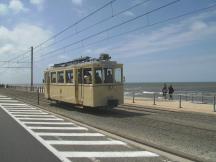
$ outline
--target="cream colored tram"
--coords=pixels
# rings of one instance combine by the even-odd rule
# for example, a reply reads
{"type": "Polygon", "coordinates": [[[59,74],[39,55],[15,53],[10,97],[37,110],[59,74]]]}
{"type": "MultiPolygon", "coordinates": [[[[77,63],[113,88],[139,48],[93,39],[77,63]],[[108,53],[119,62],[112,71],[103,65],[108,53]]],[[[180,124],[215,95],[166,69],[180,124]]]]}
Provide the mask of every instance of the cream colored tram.
{"type": "Polygon", "coordinates": [[[103,55],[98,59],[92,59],[88,57],[77,59],[69,62],[57,64],[47,69],[44,73],[44,78],[45,98],[52,100],[65,102],[83,106],[84,107],[104,107],[109,106],[113,107],[123,103],[123,64],[119,64],[115,61],[110,61],[110,57],[107,57],[107,55],[103,55]]]}

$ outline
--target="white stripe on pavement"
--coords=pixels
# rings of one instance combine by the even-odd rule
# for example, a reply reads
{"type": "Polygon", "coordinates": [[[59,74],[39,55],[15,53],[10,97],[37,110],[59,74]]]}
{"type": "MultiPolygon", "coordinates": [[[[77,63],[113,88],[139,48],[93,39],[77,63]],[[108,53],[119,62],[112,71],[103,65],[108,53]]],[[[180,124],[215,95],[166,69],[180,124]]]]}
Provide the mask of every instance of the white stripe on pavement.
{"type": "Polygon", "coordinates": [[[43,112],[40,110],[31,110],[27,109],[29,110],[7,110],[10,112],[43,112]]]}
{"type": "Polygon", "coordinates": [[[107,158],[122,157],[157,157],[160,156],[156,154],[151,152],[145,151],[127,151],[111,152],[79,152],[77,151],[73,152],[69,152],[65,151],[67,152],[60,152],[62,156],[69,158],[82,158],[80,157],[84,158],[93,157],[107,158]]]}
{"type": "Polygon", "coordinates": [[[45,142],[49,143],[47,144],[56,145],[127,145],[127,144],[121,141],[116,140],[108,141],[64,141],[54,140],[50,140],[45,142]]]}
{"type": "Polygon", "coordinates": [[[57,118],[18,118],[16,119],[23,120],[34,120],[47,121],[63,121],[63,119],[57,118]]]}
{"type": "Polygon", "coordinates": [[[1,103],[2,106],[28,106],[25,104],[23,104],[19,103],[21,104],[15,103],[1,103]]]}
{"type": "Polygon", "coordinates": [[[50,115],[40,114],[37,115],[27,114],[28,115],[24,114],[24,115],[19,114],[17,115],[13,115],[16,117],[56,117],[54,115],[50,115]]]}
{"type": "Polygon", "coordinates": [[[102,136],[106,136],[100,133],[55,133],[43,132],[39,132],[35,134],[38,134],[36,135],[43,136],[57,136],[61,137],[59,136],[66,137],[72,136],[75,137],[87,136],[91,137],[102,136]]]}
{"type": "Polygon", "coordinates": [[[33,124],[38,125],[44,125],[42,124],[47,125],[45,124],[50,125],[74,125],[74,123],[64,122],[23,122],[24,124],[28,124],[35,125],[33,124]]]}
{"type": "Polygon", "coordinates": [[[39,114],[37,115],[42,114],[47,114],[49,113],[41,112],[9,112],[13,115],[20,114],[36,114],[34,115],[39,114]]]}
{"type": "Polygon", "coordinates": [[[34,129],[35,131],[35,129],[39,130],[37,129],[42,130],[40,129],[47,130],[58,130],[56,129],[61,130],[89,130],[87,128],[83,127],[27,127],[30,129],[34,129]]]}
{"type": "Polygon", "coordinates": [[[38,110],[35,108],[5,108],[9,111],[11,111],[16,110],[14,111],[19,110],[38,110]]]}

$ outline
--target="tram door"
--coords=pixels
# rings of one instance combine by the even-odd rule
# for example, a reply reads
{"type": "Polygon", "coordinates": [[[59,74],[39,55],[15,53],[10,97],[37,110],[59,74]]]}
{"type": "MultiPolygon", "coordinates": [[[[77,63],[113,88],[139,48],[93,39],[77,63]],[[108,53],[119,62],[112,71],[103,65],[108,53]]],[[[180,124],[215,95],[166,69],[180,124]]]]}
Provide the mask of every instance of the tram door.
{"type": "Polygon", "coordinates": [[[77,87],[75,89],[76,93],[75,91],[76,95],[76,99],[78,104],[83,104],[83,98],[84,100],[83,95],[84,97],[83,90],[84,92],[83,87],[83,69],[81,68],[77,70],[77,81],[75,86],[77,87]]]}
{"type": "Polygon", "coordinates": [[[44,76],[45,88],[45,92],[46,90],[45,94],[47,94],[47,98],[50,98],[50,73],[49,72],[45,72],[44,76]]]}

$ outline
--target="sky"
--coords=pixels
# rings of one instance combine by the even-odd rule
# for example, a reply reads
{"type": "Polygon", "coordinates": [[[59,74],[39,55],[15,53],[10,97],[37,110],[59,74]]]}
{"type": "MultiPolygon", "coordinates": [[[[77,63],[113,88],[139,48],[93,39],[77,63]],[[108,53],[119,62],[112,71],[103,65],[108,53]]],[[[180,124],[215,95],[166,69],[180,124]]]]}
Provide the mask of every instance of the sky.
{"type": "Polygon", "coordinates": [[[106,53],[110,54],[113,60],[124,64],[124,75],[127,82],[216,82],[216,0],[116,0],[109,4],[110,0],[0,0],[0,83],[17,84],[25,84],[30,83],[30,47],[34,46],[34,83],[41,83],[43,78],[43,71],[48,67],[55,63],[66,62],[84,56],[89,56],[97,59],[101,53],[106,53]],[[203,8],[209,8],[199,13],[198,11],[203,8]],[[86,16],[97,10],[97,12],[87,17],[86,16]],[[105,7],[99,10],[104,4],[108,4],[105,7]],[[64,30],[61,34],[56,34],[64,30]]]}

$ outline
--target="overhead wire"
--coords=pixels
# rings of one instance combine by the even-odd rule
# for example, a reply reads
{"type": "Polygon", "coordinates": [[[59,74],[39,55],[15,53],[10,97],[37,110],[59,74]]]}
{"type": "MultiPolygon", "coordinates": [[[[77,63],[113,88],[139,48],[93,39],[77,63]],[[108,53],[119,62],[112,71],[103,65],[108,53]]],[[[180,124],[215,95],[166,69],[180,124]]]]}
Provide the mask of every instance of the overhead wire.
{"type": "Polygon", "coordinates": [[[122,14],[137,7],[142,5],[152,0],[144,0],[146,1],[141,1],[141,2],[134,5],[115,14],[113,14],[110,16],[95,23],[84,28],[84,29],[77,31],[74,33],[67,36],[52,43],[44,47],[37,50],[37,52],[52,46],[58,43],[68,39],[79,34],[92,28],[96,26],[97,25],[101,24],[111,19],[113,19],[113,18],[122,14]]]}
{"type": "Polygon", "coordinates": [[[103,9],[116,1],[118,0],[112,0],[110,1],[101,7],[95,10],[86,16],[77,21],[71,25],[68,26],[62,30],[46,40],[42,42],[34,47],[35,49],[41,46],[54,38],[55,38],[71,28],[77,25],[91,16],[100,11],[103,9]]]}
{"type": "Polygon", "coordinates": [[[116,25],[110,27],[101,31],[88,36],[84,38],[77,41],[71,43],[59,48],[54,50],[41,55],[42,56],[50,55],[51,54],[56,52],[60,50],[62,50],[74,45],[82,42],[89,39],[94,37],[111,30],[121,26],[128,23],[136,20],[144,16],[157,11],[163,8],[167,7],[176,3],[180,1],[181,0],[177,0],[170,2],[166,4],[152,10],[144,13],[138,16],[136,16],[136,17],[123,22],[116,25]]]}
{"type": "MultiPolygon", "coordinates": [[[[216,4],[206,7],[198,9],[188,12],[181,14],[180,15],[171,17],[164,20],[159,21],[151,24],[144,25],[140,27],[136,28],[135,29],[120,33],[120,34],[115,35],[111,37],[103,38],[105,39],[98,40],[94,42],[88,44],[87,43],[85,47],[89,47],[88,46],[96,44],[106,40],[112,39],[117,37],[125,35],[129,33],[135,32],[147,28],[158,25],[164,23],[178,19],[191,15],[201,12],[203,12],[207,10],[210,10],[216,7],[216,4]]],[[[83,48],[84,47],[76,47],[78,48],[73,48],[73,50],[75,50],[83,48]]],[[[35,61],[37,62],[41,60],[41,58],[37,60],[35,61]]],[[[60,53],[58,53],[54,55],[51,56],[54,56],[58,54],[60,53]]]]}

